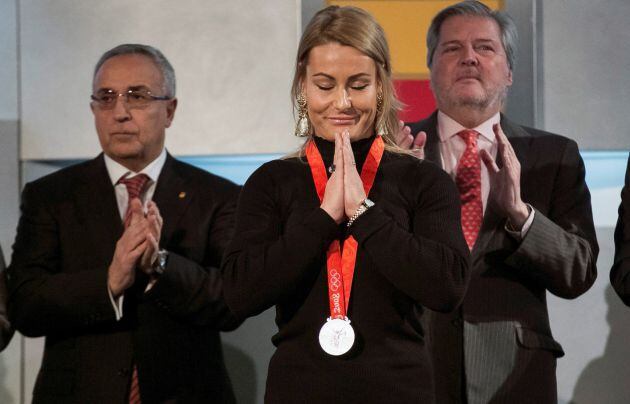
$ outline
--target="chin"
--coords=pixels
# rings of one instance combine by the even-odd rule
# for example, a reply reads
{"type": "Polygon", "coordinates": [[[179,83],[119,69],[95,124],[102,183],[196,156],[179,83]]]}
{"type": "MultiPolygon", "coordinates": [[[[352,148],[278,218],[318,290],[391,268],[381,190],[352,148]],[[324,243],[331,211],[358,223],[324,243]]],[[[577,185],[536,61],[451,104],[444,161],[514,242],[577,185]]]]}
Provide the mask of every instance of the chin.
{"type": "Polygon", "coordinates": [[[131,147],[126,146],[122,147],[113,147],[108,150],[107,155],[120,159],[131,159],[136,158],[141,155],[141,149],[137,147],[131,147]]]}
{"type": "Polygon", "coordinates": [[[464,106],[483,106],[487,104],[487,98],[485,94],[477,92],[469,92],[467,93],[461,93],[456,95],[453,99],[455,105],[464,106]]]}

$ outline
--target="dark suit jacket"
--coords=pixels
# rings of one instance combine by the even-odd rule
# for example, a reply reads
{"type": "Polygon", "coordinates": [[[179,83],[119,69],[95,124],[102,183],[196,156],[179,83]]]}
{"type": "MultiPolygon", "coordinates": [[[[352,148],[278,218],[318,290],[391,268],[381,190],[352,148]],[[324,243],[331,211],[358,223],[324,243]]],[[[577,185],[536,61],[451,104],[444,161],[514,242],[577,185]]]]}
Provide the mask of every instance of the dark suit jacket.
{"type": "Polygon", "coordinates": [[[614,262],[610,274],[610,280],[614,289],[626,305],[630,306],[630,154],[625,177],[625,183],[621,193],[621,203],[619,207],[619,216],[615,231],[615,251],[614,262]]]}
{"type": "Polygon", "coordinates": [[[4,257],[1,247],[0,249],[0,352],[4,350],[11,340],[14,333],[14,331],[8,319],[8,315],[6,307],[8,296],[6,285],[6,278],[4,257]]]}
{"type": "MultiPolygon", "coordinates": [[[[513,124],[502,116],[501,124],[521,164],[521,198],[535,208],[535,218],[525,238],[519,243],[504,230],[505,219],[500,216],[491,202],[487,205],[481,230],[472,252],[472,278],[465,298],[460,309],[449,315],[433,313],[429,318],[436,376],[437,402],[502,403],[548,403],[557,401],[555,370],[555,358],[564,354],[560,345],[553,339],[550,328],[546,300],[547,291],[564,298],[574,298],[585,292],[596,279],[596,261],[598,250],[592,217],[589,192],[584,180],[584,167],[575,142],[563,137],[513,124]]],[[[412,134],[417,134],[421,129],[427,133],[426,158],[441,165],[437,127],[437,112],[426,120],[411,124],[412,134]]]]}
{"type": "Polygon", "coordinates": [[[221,277],[218,269],[224,247],[231,237],[238,186],[228,181],[168,157],[159,178],[153,199],[158,206],[164,219],[161,246],[170,252],[166,270],[149,292],[144,293],[147,280],[139,277],[133,287],[125,292],[123,318],[117,322],[107,289],[107,269],[112,259],[116,243],[123,231],[113,187],[107,173],[102,154],[95,159],[59,171],[26,185],[22,196],[21,215],[9,271],[10,317],[16,328],[28,337],[46,336],[44,357],[34,391],[34,403],[123,403],[127,400],[132,364],[137,364],[143,403],[171,402],[186,403],[209,402],[216,403],[233,402],[234,398],[224,365],[218,329],[235,328],[235,323],[223,301],[221,277]]]}

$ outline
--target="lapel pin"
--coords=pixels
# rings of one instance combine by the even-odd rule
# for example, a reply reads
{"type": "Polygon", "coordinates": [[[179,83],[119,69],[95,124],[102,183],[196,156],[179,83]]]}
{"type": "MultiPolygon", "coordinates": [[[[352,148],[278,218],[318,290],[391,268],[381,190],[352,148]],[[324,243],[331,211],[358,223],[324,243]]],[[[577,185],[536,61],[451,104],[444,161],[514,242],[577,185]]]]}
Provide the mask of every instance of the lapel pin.
{"type": "Polygon", "coordinates": [[[180,192],[178,196],[180,199],[184,199],[186,196],[186,192],[182,191],[183,192],[180,192]]]}

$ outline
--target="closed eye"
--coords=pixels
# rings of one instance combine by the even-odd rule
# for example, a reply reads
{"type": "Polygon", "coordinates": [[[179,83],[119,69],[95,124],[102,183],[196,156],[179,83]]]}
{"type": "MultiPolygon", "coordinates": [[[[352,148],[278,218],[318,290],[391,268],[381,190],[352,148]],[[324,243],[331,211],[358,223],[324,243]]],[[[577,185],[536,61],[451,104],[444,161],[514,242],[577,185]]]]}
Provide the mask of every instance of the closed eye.
{"type": "Polygon", "coordinates": [[[443,48],[443,53],[447,53],[454,52],[460,49],[460,47],[458,46],[448,46],[443,48]]]}
{"type": "Polygon", "coordinates": [[[362,85],[357,85],[351,86],[351,89],[359,91],[363,90],[367,88],[369,84],[366,84],[362,85]]]}
{"type": "Polygon", "coordinates": [[[476,48],[477,51],[486,52],[493,52],[494,50],[494,48],[492,46],[488,45],[478,45],[476,48]]]}

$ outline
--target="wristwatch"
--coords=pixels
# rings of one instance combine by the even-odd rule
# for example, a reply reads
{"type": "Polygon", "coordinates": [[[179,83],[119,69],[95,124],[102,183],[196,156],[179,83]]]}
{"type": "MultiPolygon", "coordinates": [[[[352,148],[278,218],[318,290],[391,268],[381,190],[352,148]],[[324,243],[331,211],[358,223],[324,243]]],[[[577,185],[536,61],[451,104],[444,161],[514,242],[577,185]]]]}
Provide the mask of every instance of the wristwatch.
{"type": "Polygon", "coordinates": [[[167,250],[163,249],[162,249],[158,251],[157,261],[154,267],[154,270],[157,275],[162,275],[166,268],[168,257],[169,254],[167,250]]]}
{"type": "Polygon", "coordinates": [[[366,212],[367,210],[373,206],[374,206],[374,202],[367,198],[361,202],[361,203],[355,212],[350,218],[347,224],[347,227],[350,227],[355,220],[362,214],[366,212]]]}

